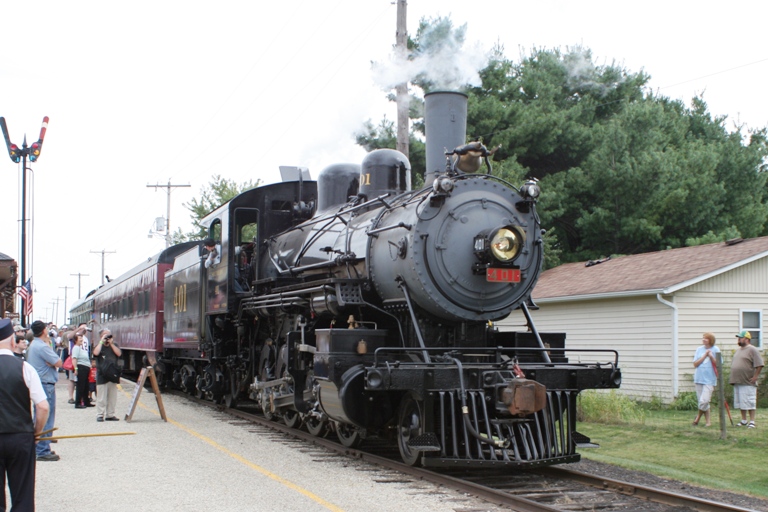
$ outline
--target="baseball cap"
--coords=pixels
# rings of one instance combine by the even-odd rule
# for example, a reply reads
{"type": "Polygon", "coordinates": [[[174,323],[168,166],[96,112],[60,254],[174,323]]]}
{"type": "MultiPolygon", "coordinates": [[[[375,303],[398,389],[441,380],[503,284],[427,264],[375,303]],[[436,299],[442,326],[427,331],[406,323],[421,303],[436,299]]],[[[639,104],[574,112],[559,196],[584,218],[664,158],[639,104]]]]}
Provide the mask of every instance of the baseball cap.
{"type": "Polygon", "coordinates": [[[36,320],[31,326],[32,332],[35,337],[37,337],[41,335],[46,327],[47,327],[47,324],[39,320],[36,320]]]}
{"type": "Polygon", "coordinates": [[[14,332],[12,323],[10,319],[5,319],[0,319],[0,341],[3,341],[12,336],[13,336],[14,332]]]}
{"type": "Polygon", "coordinates": [[[736,334],[736,337],[740,338],[744,338],[751,339],[751,333],[747,330],[743,330],[736,334]]]}

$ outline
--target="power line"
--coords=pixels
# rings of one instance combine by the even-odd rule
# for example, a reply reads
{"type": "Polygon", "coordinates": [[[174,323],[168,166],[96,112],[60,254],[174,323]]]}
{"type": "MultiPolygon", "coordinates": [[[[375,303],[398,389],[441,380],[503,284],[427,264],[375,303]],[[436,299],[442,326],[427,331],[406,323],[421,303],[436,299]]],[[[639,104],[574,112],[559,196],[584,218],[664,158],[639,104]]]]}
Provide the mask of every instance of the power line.
{"type": "Polygon", "coordinates": [[[73,287],[67,286],[62,286],[64,287],[59,287],[60,289],[64,289],[64,296],[65,294],[64,301],[64,322],[62,323],[66,323],[68,310],[67,309],[67,293],[68,289],[73,289],[73,287]]]}
{"type": "Polygon", "coordinates": [[[78,278],[78,299],[82,298],[81,297],[81,277],[84,276],[89,276],[89,274],[75,273],[77,274],[70,274],[70,275],[79,277],[78,278]]]}
{"type": "Polygon", "coordinates": [[[723,70],[717,72],[691,79],[671,85],[660,87],[660,89],[664,89],[669,88],[703,79],[732,71],[764,62],[768,61],[768,58],[763,59],[735,67],[723,70]]]}
{"type": "Polygon", "coordinates": [[[101,284],[104,285],[105,273],[105,254],[117,253],[115,252],[117,251],[107,251],[103,249],[100,251],[96,251],[92,250],[89,252],[99,254],[101,254],[102,258],[101,284]]]}
{"type": "Polygon", "coordinates": [[[159,188],[166,188],[167,194],[167,206],[166,229],[166,248],[171,246],[171,241],[170,213],[171,199],[171,194],[172,188],[183,187],[191,187],[191,184],[171,184],[170,178],[167,185],[162,185],[158,184],[154,185],[147,184],[147,188],[155,188],[156,191],[159,188]]]}

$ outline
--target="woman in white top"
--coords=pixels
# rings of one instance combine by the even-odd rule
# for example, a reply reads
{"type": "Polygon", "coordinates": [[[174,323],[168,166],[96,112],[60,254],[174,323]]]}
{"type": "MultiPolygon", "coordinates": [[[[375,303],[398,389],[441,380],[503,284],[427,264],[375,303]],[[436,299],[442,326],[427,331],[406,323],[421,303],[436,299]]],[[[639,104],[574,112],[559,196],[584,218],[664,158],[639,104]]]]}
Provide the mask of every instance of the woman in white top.
{"type": "Polygon", "coordinates": [[[702,335],[702,344],[697,350],[694,356],[693,365],[695,368],[694,379],[698,400],[698,410],[697,415],[693,423],[694,426],[698,425],[702,416],[705,417],[707,427],[711,426],[710,415],[710,403],[714,388],[717,383],[716,358],[716,354],[720,352],[719,348],[715,346],[715,338],[714,334],[707,332],[702,335]]]}
{"type": "Polygon", "coordinates": [[[76,369],[77,375],[75,402],[75,408],[84,408],[93,406],[88,398],[88,378],[91,366],[88,352],[83,347],[83,334],[75,334],[74,343],[71,354],[73,365],[76,369]]]}

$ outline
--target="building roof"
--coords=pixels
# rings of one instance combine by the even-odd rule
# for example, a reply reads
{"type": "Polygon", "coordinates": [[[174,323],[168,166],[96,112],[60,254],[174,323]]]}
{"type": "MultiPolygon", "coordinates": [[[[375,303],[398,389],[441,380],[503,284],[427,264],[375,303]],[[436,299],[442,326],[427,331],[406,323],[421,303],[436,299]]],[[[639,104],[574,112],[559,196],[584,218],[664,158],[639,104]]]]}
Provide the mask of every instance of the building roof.
{"type": "Polygon", "coordinates": [[[756,260],[768,256],[768,236],[744,240],[738,239],[725,242],[606,259],[588,266],[588,262],[565,264],[543,272],[533,292],[534,300],[549,301],[574,300],[620,296],[656,294],[668,294],[756,260]]]}
{"type": "Polygon", "coordinates": [[[0,252],[0,261],[13,261],[13,258],[5,254],[0,252]]]}

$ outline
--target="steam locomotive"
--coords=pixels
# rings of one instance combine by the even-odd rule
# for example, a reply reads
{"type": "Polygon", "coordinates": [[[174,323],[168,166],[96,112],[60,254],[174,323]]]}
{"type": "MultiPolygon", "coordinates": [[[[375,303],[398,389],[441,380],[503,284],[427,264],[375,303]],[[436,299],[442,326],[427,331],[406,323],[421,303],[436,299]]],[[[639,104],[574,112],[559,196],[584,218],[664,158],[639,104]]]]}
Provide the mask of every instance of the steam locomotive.
{"type": "Polygon", "coordinates": [[[490,174],[489,150],[479,142],[466,144],[467,96],[453,91],[426,95],[427,165],[424,188],[411,190],[410,163],[402,153],[385,149],[370,152],[360,165],[344,164],[327,167],[314,182],[302,168],[284,168],[283,182],[248,190],[210,213],[202,222],[213,242],[209,252],[196,241],[173,246],[97,290],[73,307],[71,321],[89,321],[111,329],[120,342],[128,370],[151,364],[167,385],[234,407],[247,398],[256,402],[266,416],[320,436],[334,431],[343,444],[352,448],[370,437],[392,440],[407,464],[430,466],[494,466],[528,467],[579,461],[576,444],[590,440],[576,431],[576,398],[581,390],[619,387],[621,376],[615,351],[605,350],[606,361],[569,363],[563,333],[538,333],[531,318],[531,293],[543,266],[542,230],[535,208],[540,186],[533,179],[517,188],[490,174]],[[502,332],[492,323],[521,308],[528,324],[518,332],[502,332]],[[484,164],[489,173],[476,173],[484,164]]]}

